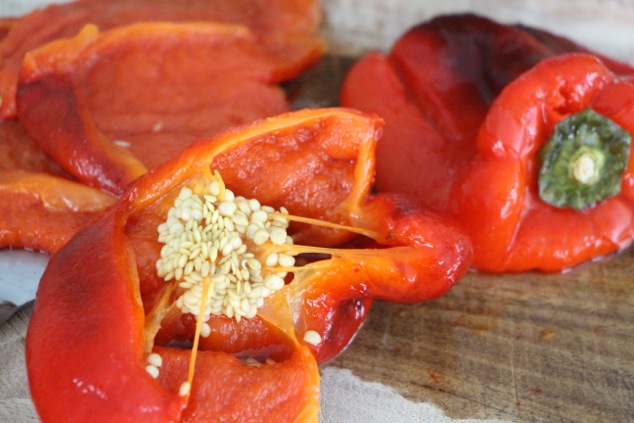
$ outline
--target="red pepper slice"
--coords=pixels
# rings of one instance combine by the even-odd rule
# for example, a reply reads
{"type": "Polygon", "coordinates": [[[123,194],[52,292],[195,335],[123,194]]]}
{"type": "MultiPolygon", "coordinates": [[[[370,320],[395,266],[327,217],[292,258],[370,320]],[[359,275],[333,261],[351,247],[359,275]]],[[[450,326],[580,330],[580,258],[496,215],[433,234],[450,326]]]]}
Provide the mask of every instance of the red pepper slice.
{"type": "MultiPolygon", "coordinates": [[[[319,2],[312,0],[280,0],[272,1],[234,0],[192,0],[185,2],[176,2],[169,0],[113,0],[105,2],[100,0],[79,0],[62,4],[54,4],[27,14],[11,25],[0,46],[0,118],[12,118],[16,116],[15,97],[18,77],[24,56],[29,52],[54,40],[73,37],[87,24],[94,24],[102,30],[106,30],[139,22],[211,22],[243,25],[255,33],[262,42],[262,47],[275,55],[282,55],[289,59],[294,55],[296,60],[301,62],[306,50],[323,50],[323,42],[314,36],[320,17],[319,2]]],[[[296,72],[297,68],[288,68],[288,72],[296,72]]]]}
{"type": "Polygon", "coordinates": [[[67,174],[41,151],[35,145],[19,122],[8,120],[0,122],[0,211],[0,247],[24,248],[51,253],[55,252],[97,213],[113,203],[114,198],[97,190],[70,180],[67,174]]]}
{"type": "Polygon", "coordinates": [[[452,210],[465,225],[474,243],[474,267],[489,272],[536,270],[557,271],[624,248],[631,243],[634,233],[634,192],[631,187],[634,176],[634,154],[629,153],[629,160],[622,178],[621,193],[582,211],[553,207],[540,199],[537,186],[538,150],[553,133],[555,125],[567,117],[588,108],[613,121],[630,134],[634,134],[634,87],[631,82],[619,80],[597,57],[580,54],[568,54],[547,59],[509,84],[491,106],[477,139],[478,154],[463,179],[458,181],[452,194],[452,210]]]}
{"type": "Polygon", "coordinates": [[[135,181],[116,204],[101,214],[52,258],[40,284],[27,337],[27,366],[33,399],[43,422],[83,420],[100,421],[243,421],[248,420],[315,421],[317,417],[318,361],[330,358],[346,346],[362,322],[373,297],[412,303],[439,296],[452,287],[468,269],[471,250],[469,239],[449,221],[424,211],[393,194],[370,195],[376,142],[382,123],[378,118],[343,109],[317,109],[291,113],[253,123],[195,143],[178,156],[135,181]],[[157,240],[157,227],[169,213],[186,186],[196,190],[208,181],[210,170],[218,171],[234,195],[254,198],[275,208],[288,207],[294,244],[261,244],[297,255],[292,278],[264,299],[254,318],[231,319],[222,315],[209,315],[210,340],[200,342],[190,390],[181,397],[178,392],[189,377],[190,352],[181,348],[198,339],[191,326],[199,330],[202,321],[180,311],[173,286],[157,274],[157,259],[163,258],[163,244],[157,240]],[[161,355],[163,362],[156,380],[145,369],[150,352],[161,355]]]}
{"type": "Polygon", "coordinates": [[[35,173],[18,170],[0,172],[0,248],[4,247],[23,248],[50,253],[56,252],[97,213],[114,203],[113,197],[94,189],[72,181],[43,173],[35,173]]]}
{"type": "Polygon", "coordinates": [[[182,24],[160,23],[142,23],[118,28],[101,33],[93,26],[88,26],[73,39],[59,40],[27,54],[21,74],[17,101],[19,118],[38,145],[70,173],[84,183],[117,195],[132,181],[145,172],[180,152],[185,146],[199,138],[211,135],[230,126],[287,111],[288,105],[281,90],[274,84],[291,75],[295,75],[319,57],[321,50],[319,46],[300,42],[286,44],[289,52],[282,50],[273,54],[265,50],[259,39],[244,26],[210,23],[182,24]]]}

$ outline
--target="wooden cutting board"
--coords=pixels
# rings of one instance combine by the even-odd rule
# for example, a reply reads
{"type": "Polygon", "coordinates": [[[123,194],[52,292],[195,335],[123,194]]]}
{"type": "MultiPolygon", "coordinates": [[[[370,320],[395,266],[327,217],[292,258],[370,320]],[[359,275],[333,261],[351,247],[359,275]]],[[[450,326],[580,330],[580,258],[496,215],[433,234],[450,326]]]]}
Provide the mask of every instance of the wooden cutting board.
{"type": "Polygon", "coordinates": [[[442,298],[417,305],[376,303],[365,326],[350,347],[328,365],[348,368],[365,380],[376,381],[392,387],[404,396],[416,402],[430,402],[440,406],[452,418],[498,418],[515,422],[634,422],[634,277],[634,251],[630,251],[597,263],[587,264],[561,275],[527,274],[496,276],[471,273],[442,298]]]}

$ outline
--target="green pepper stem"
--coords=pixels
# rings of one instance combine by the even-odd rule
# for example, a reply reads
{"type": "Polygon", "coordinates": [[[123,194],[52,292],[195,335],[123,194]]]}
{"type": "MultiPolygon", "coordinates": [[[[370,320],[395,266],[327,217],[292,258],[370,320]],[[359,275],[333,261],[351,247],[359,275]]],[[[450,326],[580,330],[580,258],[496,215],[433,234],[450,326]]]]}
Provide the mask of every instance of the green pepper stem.
{"type": "Polygon", "coordinates": [[[590,109],[569,116],[557,124],[552,135],[543,146],[539,153],[541,164],[538,177],[539,197],[546,203],[559,208],[569,208],[580,210],[592,207],[596,204],[618,194],[620,190],[621,180],[629,159],[630,151],[631,135],[614,122],[590,109]]]}

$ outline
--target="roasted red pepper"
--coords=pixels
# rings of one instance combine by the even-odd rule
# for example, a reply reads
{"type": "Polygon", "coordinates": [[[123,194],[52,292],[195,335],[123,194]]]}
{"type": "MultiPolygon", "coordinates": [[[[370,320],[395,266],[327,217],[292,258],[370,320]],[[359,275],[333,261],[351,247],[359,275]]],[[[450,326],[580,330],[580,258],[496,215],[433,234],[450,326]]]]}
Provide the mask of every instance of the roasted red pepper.
{"type": "Polygon", "coordinates": [[[199,22],[240,25],[244,30],[253,32],[261,42],[262,49],[271,53],[284,56],[289,60],[301,61],[307,50],[323,51],[323,42],[315,36],[320,18],[319,2],[312,0],[191,0],[183,2],[168,0],[79,0],[60,4],[52,4],[44,8],[39,8],[13,22],[9,21],[0,21],[0,36],[7,32],[0,45],[0,117],[5,119],[16,117],[15,97],[18,78],[24,55],[52,41],[74,37],[87,24],[94,24],[103,31],[140,22],[199,22]]]}
{"type": "Polygon", "coordinates": [[[67,171],[83,183],[119,195],[132,180],[178,153],[196,139],[210,136],[228,127],[288,111],[289,107],[278,82],[295,76],[319,58],[322,50],[320,44],[304,43],[302,38],[280,44],[279,50],[268,51],[256,35],[243,26],[212,23],[165,23],[147,22],[115,28],[104,32],[89,24],[74,38],[55,41],[27,54],[20,74],[17,101],[19,119],[37,144],[67,171]]]}
{"type": "Polygon", "coordinates": [[[19,122],[9,120],[0,122],[0,247],[24,248],[49,253],[55,252],[96,214],[114,202],[114,198],[102,192],[70,180],[67,174],[34,145],[19,122]]]}
{"type": "MultiPolygon", "coordinates": [[[[449,188],[462,174],[475,153],[475,138],[491,103],[505,86],[540,61],[566,51],[581,51],[582,47],[546,32],[524,27],[505,25],[477,15],[467,14],[441,16],[415,26],[398,39],[388,54],[372,52],[363,57],[352,67],[343,84],[341,95],[342,105],[377,114],[386,120],[385,134],[377,148],[377,190],[406,193],[417,198],[422,205],[438,210],[447,210],[449,188]]],[[[610,59],[609,66],[620,74],[634,74],[634,67],[610,59]]]]}
{"type": "Polygon", "coordinates": [[[22,248],[49,253],[56,252],[97,213],[114,203],[115,199],[111,196],[97,190],[69,180],[46,174],[17,170],[0,172],[0,247],[22,248]]]}
{"type": "Polygon", "coordinates": [[[507,26],[473,15],[443,16],[415,27],[398,40],[388,57],[373,52],[355,65],[346,79],[342,92],[342,104],[380,115],[386,119],[386,134],[377,147],[377,187],[379,191],[404,193],[416,198],[425,206],[452,213],[465,223],[474,241],[474,268],[494,272],[539,269],[550,271],[559,270],[624,247],[632,240],[630,206],[621,202],[628,197],[631,167],[614,178],[624,186],[615,199],[602,199],[584,210],[558,209],[536,196],[539,154],[534,150],[551,136],[558,121],[589,108],[616,122],[631,135],[628,120],[629,82],[618,82],[617,75],[633,74],[633,66],[603,58],[601,71],[586,66],[587,56],[568,56],[569,65],[556,67],[553,60],[551,70],[532,71],[533,66],[567,51],[585,50],[576,44],[542,31],[515,26],[507,26]],[[618,101],[612,87],[623,89],[622,98],[618,101]],[[601,76],[584,86],[581,80],[601,76]],[[561,86],[579,84],[578,91],[561,86]],[[492,160],[497,150],[504,159],[492,160]],[[569,231],[549,233],[556,227],[569,231]],[[618,107],[624,109],[615,117],[618,107]]]}
{"type": "Polygon", "coordinates": [[[471,254],[469,239],[447,219],[425,212],[396,194],[370,194],[374,165],[374,147],[383,122],[378,118],[343,109],[316,109],[297,112],[263,120],[193,144],[180,155],[135,181],[116,204],[102,213],[51,259],[38,290],[26,343],[29,380],[34,402],[43,422],[67,421],[317,421],[318,362],[331,358],[350,342],[375,298],[414,303],[444,294],[467,271],[471,254]]]}
{"type": "MultiPolygon", "coordinates": [[[[634,157],[629,148],[629,139],[634,132],[634,84],[616,77],[599,59],[589,55],[572,54],[554,57],[542,62],[507,86],[491,106],[476,141],[478,152],[463,179],[458,181],[452,194],[452,210],[464,223],[474,243],[474,267],[493,272],[535,269],[555,271],[619,250],[630,244],[634,235],[634,157]],[[552,137],[558,124],[560,130],[565,130],[566,122],[576,118],[592,124],[584,114],[588,108],[615,123],[626,133],[627,147],[609,144],[608,138],[620,130],[609,130],[607,135],[595,127],[579,137],[593,141],[595,137],[605,140],[606,145],[597,147],[599,154],[621,154],[621,168],[608,158],[596,160],[585,146],[577,146],[554,176],[557,187],[575,184],[573,193],[565,194],[572,201],[558,204],[541,194],[538,184],[540,172],[550,172],[541,165],[547,161],[539,156],[543,145],[552,137]],[[590,189],[608,190],[608,180],[592,180],[615,169],[619,170],[616,180],[616,194],[579,205],[577,197],[588,198],[590,189]]],[[[581,122],[573,122],[564,138],[571,143],[576,135],[570,128],[583,128],[581,122]]]]}

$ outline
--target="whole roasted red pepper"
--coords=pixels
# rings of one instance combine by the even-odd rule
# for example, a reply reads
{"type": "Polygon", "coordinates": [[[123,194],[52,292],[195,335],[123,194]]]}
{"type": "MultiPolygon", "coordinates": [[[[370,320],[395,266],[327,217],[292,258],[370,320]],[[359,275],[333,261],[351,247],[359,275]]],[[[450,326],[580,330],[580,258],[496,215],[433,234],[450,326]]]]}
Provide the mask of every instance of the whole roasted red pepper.
{"type": "MultiPolygon", "coordinates": [[[[385,133],[377,148],[378,155],[376,185],[378,190],[405,193],[417,198],[421,204],[436,210],[446,210],[448,206],[450,185],[461,176],[475,153],[474,140],[491,103],[505,86],[540,61],[563,52],[588,50],[563,38],[536,29],[502,24],[474,13],[440,16],[411,28],[396,41],[389,53],[371,52],[356,62],[346,77],[341,92],[341,105],[377,114],[386,120],[385,133]]],[[[634,74],[634,67],[609,59],[609,67],[619,74],[634,74]]]]}
{"type": "MultiPolygon", "coordinates": [[[[379,114],[386,120],[385,134],[377,148],[377,187],[379,191],[407,193],[425,206],[453,213],[468,226],[468,231],[474,239],[474,268],[495,272],[535,269],[559,270],[624,247],[632,240],[629,205],[617,213],[614,207],[600,203],[583,211],[554,209],[532,195],[539,159],[531,143],[531,155],[521,149],[522,157],[515,160],[488,160],[489,156],[509,143],[515,145],[529,143],[528,138],[538,132],[539,144],[549,138],[557,120],[550,109],[556,107],[561,119],[580,111],[571,106],[567,112],[554,100],[561,84],[575,84],[573,71],[566,80],[566,67],[561,75],[545,71],[534,77],[521,76],[537,64],[567,51],[588,50],[565,39],[536,29],[503,25],[475,15],[454,15],[440,17],[415,27],[398,40],[388,56],[372,52],[354,66],[344,82],[341,101],[344,105],[379,114]],[[535,217],[538,222],[522,223],[531,209],[550,210],[535,217]],[[529,77],[532,85],[528,88],[520,88],[512,81],[529,77]],[[602,210],[610,210],[608,219],[600,223],[596,222],[602,210]],[[569,231],[550,234],[554,227],[567,227],[572,224],[569,231]],[[486,177],[480,177],[479,163],[485,161],[486,177]],[[537,115],[536,121],[518,118],[526,114],[537,115]],[[570,223],[561,226],[561,218],[570,223]],[[541,85],[539,78],[548,75],[541,85]],[[531,89],[537,94],[530,98],[531,89]]],[[[595,60],[601,60],[605,80],[618,81],[618,75],[633,75],[633,66],[595,55],[595,60]]],[[[594,107],[595,102],[605,108],[609,101],[594,99],[590,91],[599,93],[603,88],[599,80],[594,80],[595,70],[589,69],[586,76],[594,81],[580,91],[589,90],[586,97],[578,99],[579,108],[594,107]]],[[[604,115],[611,119],[617,108],[629,104],[629,83],[612,82],[623,90],[621,101],[613,93],[600,95],[601,99],[609,98],[615,108],[604,115]]],[[[617,121],[628,133],[627,111],[617,121]]],[[[570,65],[583,80],[584,66],[570,65]]],[[[623,185],[631,185],[627,169],[622,177],[623,185]]],[[[585,63],[572,56],[568,57],[572,63],[585,63]]],[[[627,198],[627,188],[623,187],[620,198],[627,198]]],[[[609,200],[614,205],[621,199],[609,200]]]]}
{"type": "Polygon", "coordinates": [[[465,225],[474,243],[474,268],[494,272],[536,269],[555,271],[622,249],[630,244],[634,236],[634,155],[630,150],[630,138],[634,131],[634,83],[617,78],[597,57],[581,54],[568,54],[547,59],[509,84],[492,104],[476,140],[477,154],[463,178],[455,184],[451,196],[451,210],[465,225]]]}
{"type": "Polygon", "coordinates": [[[51,259],[38,290],[26,343],[29,383],[36,408],[44,422],[101,421],[316,421],[318,409],[318,363],[332,357],[350,342],[375,298],[412,303],[436,297],[449,290],[468,269],[472,250],[467,237],[446,219],[423,211],[395,194],[370,195],[374,163],[374,147],[383,122],[378,118],[343,109],[317,109],[286,114],[254,123],[196,143],[179,155],[133,183],[117,203],[102,213],[51,259]]]}

